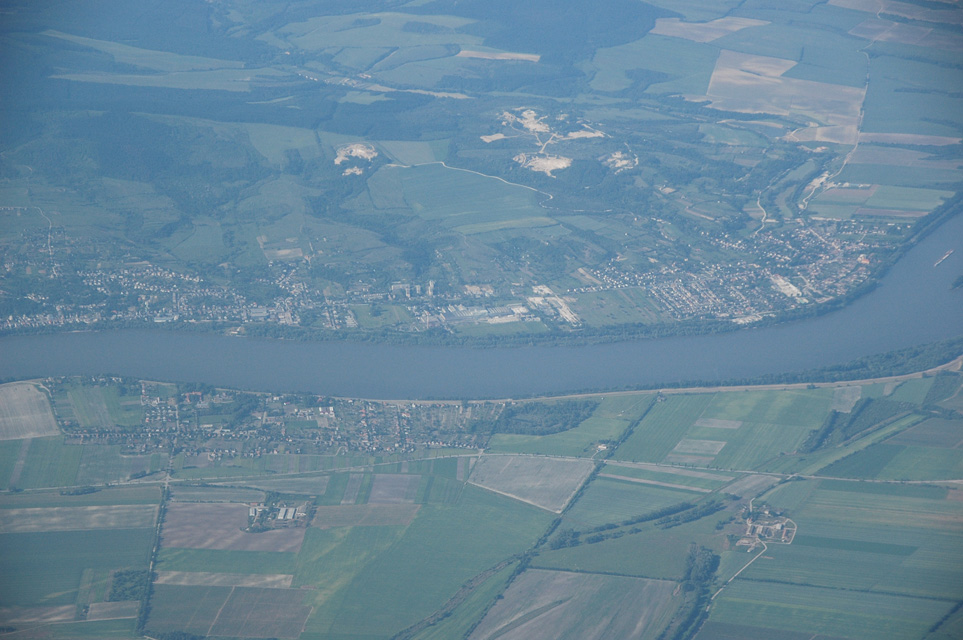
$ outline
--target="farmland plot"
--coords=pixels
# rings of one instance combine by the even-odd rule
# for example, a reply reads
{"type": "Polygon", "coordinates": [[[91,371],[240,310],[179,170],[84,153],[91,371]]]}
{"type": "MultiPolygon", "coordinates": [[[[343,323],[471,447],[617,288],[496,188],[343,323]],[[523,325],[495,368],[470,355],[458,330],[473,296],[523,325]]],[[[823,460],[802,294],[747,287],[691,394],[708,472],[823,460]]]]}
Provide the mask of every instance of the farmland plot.
{"type": "Polygon", "coordinates": [[[129,529],[153,526],[157,511],[157,507],[153,505],[112,505],[108,506],[81,506],[73,507],[0,509],[0,533],[24,533],[44,531],[58,531],[104,529],[129,529]]]}
{"type": "Polygon", "coordinates": [[[0,440],[8,440],[58,435],[60,433],[53,415],[47,396],[33,383],[9,383],[0,386],[0,440]]]}
{"type": "Polygon", "coordinates": [[[675,603],[672,595],[676,585],[670,581],[530,569],[516,579],[471,635],[469,640],[515,640],[598,639],[609,638],[638,639],[655,637],[675,603]]]}
{"type": "Polygon", "coordinates": [[[571,497],[592,471],[593,463],[587,460],[547,458],[524,456],[485,455],[479,458],[472,471],[469,482],[551,511],[560,512],[571,497]]]}
{"type": "Polygon", "coordinates": [[[167,509],[162,535],[162,544],[167,547],[245,551],[276,551],[283,552],[296,551],[300,548],[305,532],[305,528],[292,528],[271,530],[258,533],[248,533],[242,530],[248,526],[248,506],[241,504],[208,504],[172,503],[167,509]]]}

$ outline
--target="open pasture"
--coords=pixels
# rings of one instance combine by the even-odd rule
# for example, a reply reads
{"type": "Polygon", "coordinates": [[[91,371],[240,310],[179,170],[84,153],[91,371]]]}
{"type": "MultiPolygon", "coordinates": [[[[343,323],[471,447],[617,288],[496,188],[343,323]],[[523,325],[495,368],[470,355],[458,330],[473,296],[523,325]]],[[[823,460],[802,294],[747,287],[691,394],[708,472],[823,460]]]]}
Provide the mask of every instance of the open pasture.
{"type": "Polygon", "coordinates": [[[257,503],[264,502],[265,492],[254,488],[193,486],[187,485],[174,485],[171,489],[171,500],[178,502],[200,502],[257,503]]]}
{"type": "MultiPolygon", "coordinates": [[[[468,485],[456,505],[424,505],[415,519],[391,547],[389,553],[379,553],[355,575],[336,598],[320,603],[305,629],[318,634],[368,636],[390,636],[436,611],[471,577],[530,547],[549,524],[553,516],[541,509],[468,485]],[[379,607],[371,608],[371,602],[379,602],[379,607]]],[[[350,530],[376,533],[386,528],[370,527],[350,530]]],[[[320,532],[331,535],[336,530],[320,532]]]]}
{"type": "Polygon", "coordinates": [[[45,531],[58,531],[104,529],[135,529],[153,526],[157,511],[157,507],[153,505],[106,505],[104,506],[86,506],[43,508],[24,508],[0,509],[0,533],[25,533],[45,531]]]}
{"type": "Polygon", "coordinates": [[[933,485],[871,483],[826,480],[819,482],[795,482],[780,486],[765,498],[774,506],[788,510],[799,529],[790,546],[769,547],[768,559],[762,558],[744,573],[749,579],[776,580],[844,589],[870,589],[874,591],[953,600],[963,597],[963,563],[957,550],[962,543],[963,504],[949,498],[951,493],[946,488],[933,485]]]}
{"type": "Polygon", "coordinates": [[[371,19],[358,23],[356,15],[314,17],[302,22],[290,23],[273,32],[273,36],[283,42],[287,42],[301,49],[316,50],[334,47],[382,47],[401,48],[455,44],[481,46],[482,38],[458,32],[458,28],[469,24],[471,20],[453,16],[431,15],[414,15],[398,13],[378,13],[369,15],[371,19]],[[434,25],[434,29],[416,29],[405,26],[414,23],[434,25]]]}
{"type": "Polygon", "coordinates": [[[295,151],[306,161],[321,157],[322,153],[313,130],[300,128],[258,123],[243,123],[243,127],[256,150],[273,164],[278,166],[282,165],[288,160],[286,152],[295,151]]]}
{"type": "Polygon", "coordinates": [[[370,504],[363,505],[320,506],[316,508],[315,516],[311,526],[323,529],[342,527],[373,526],[406,526],[412,522],[418,512],[420,505],[414,504],[370,504]]]}
{"type": "MultiPolygon", "coordinates": [[[[65,445],[60,437],[29,439],[25,456],[18,478],[11,478],[11,483],[20,488],[31,488],[69,486],[75,484],[84,447],[80,445],[65,445]]],[[[14,474],[18,473],[15,467],[14,474]]]]}
{"type": "Polygon", "coordinates": [[[223,606],[217,613],[208,632],[209,635],[245,638],[298,638],[310,612],[310,607],[302,604],[303,592],[294,589],[235,587],[231,592],[223,606]]]}
{"type": "Polygon", "coordinates": [[[812,139],[854,144],[858,133],[859,112],[864,98],[864,90],[860,88],[799,79],[783,76],[796,64],[792,60],[723,50],[719,56],[706,93],[715,108],[750,113],[767,113],[777,115],[804,114],[816,120],[820,126],[812,139]]]}
{"type": "Polygon", "coordinates": [[[796,389],[777,391],[736,391],[712,394],[711,402],[702,415],[703,419],[707,418],[741,420],[748,422],[767,423],[779,425],[815,427],[821,424],[834,395],[834,389],[816,389],[810,390],[796,389]]]}
{"type": "Polygon", "coordinates": [[[404,165],[416,165],[442,161],[447,154],[447,139],[433,142],[409,141],[378,141],[378,145],[386,154],[397,162],[404,165]]]}
{"type": "Polygon", "coordinates": [[[948,420],[940,418],[931,418],[887,440],[888,444],[924,447],[945,448],[960,448],[963,444],[963,420],[948,420]]]}
{"type": "Polygon", "coordinates": [[[684,436],[687,430],[696,420],[700,418],[712,399],[711,394],[700,394],[686,395],[681,394],[667,396],[664,401],[657,403],[634,430],[632,434],[619,448],[614,455],[615,459],[645,462],[661,462],[684,436]]]}
{"type": "Polygon", "coordinates": [[[143,411],[139,395],[122,395],[118,386],[83,385],[77,384],[69,389],[68,394],[74,415],[82,427],[97,429],[120,427],[137,427],[142,423],[143,411]]]}
{"type": "Polygon", "coordinates": [[[660,316],[659,310],[645,297],[639,289],[625,289],[602,291],[589,291],[575,295],[574,309],[583,322],[592,326],[602,326],[636,321],[640,319],[651,322],[656,321],[660,316]]]}
{"type": "Polygon", "coordinates": [[[199,635],[207,635],[217,617],[217,613],[225,604],[232,591],[232,587],[180,586],[158,584],[153,587],[150,614],[146,626],[151,632],[156,634],[179,631],[199,635]]]}
{"type": "Polygon", "coordinates": [[[681,488],[693,490],[713,490],[719,488],[735,479],[734,476],[641,463],[606,463],[601,473],[605,475],[613,475],[631,478],[671,488],[681,488]]]}
{"type": "Polygon", "coordinates": [[[0,606],[0,624],[16,627],[25,624],[29,625],[70,621],[75,619],[77,610],[76,605],[63,605],[59,606],[32,607],[14,606],[0,606]]]}
{"type": "Polygon", "coordinates": [[[146,568],[150,556],[153,528],[139,529],[105,529],[81,531],[58,531],[0,534],[0,576],[0,605],[39,606],[72,605],[76,603],[85,570],[106,571],[125,568],[146,568]]]}
{"type": "Polygon", "coordinates": [[[630,87],[636,82],[631,76],[636,75],[639,70],[645,71],[650,80],[646,91],[659,94],[675,93],[699,95],[704,94],[708,86],[718,51],[717,47],[689,40],[650,33],[645,38],[626,44],[598,49],[592,61],[592,67],[595,72],[590,84],[596,91],[619,91],[630,87]]]}
{"type": "Polygon", "coordinates": [[[136,66],[160,72],[181,72],[227,68],[243,68],[244,63],[238,61],[177,54],[167,51],[139,48],[113,41],[88,38],[52,30],[45,30],[42,35],[67,41],[80,46],[95,49],[111,56],[119,64],[136,66]]]}
{"type": "Polygon", "coordinates": [[[490,439],[488,451],[492,453],[525,453],[560,456],[593,456],[597,454],[596,443],[603,440],[617,440],[630,425],[630,421],[620,418],[604,418],[593,415],[574,428],[559,433],[542,436],[515,434],[496,434],[490,439]]]}
{"type": "Polygon", "coordinates": [[[594,480],[565,514],[566,520],[572,528],[578,529],[618,522],[665,507],[684,502],[696,502],[701,496],[701,490],[674,489],[609,477],[601,477],[594,480]]]}
{"type": "Polygon", "coordinates": [[[414,503],[421,478],[415,475],[391,474],[375,474],[367,502],[368,504],[387,505],[407,503],[414,503]]]}
{"type": "MultiPolygon", "coordinates": [[[[592,544],[584,542],[576,546],[552,550],[542,550],[532,563],[533,567],[586,572],[594,572],[672,580],[679,580],[685,571],[685,560],[691,542],[711,548],[719,549],[725,541],[725,533],[716,530],[714,525],[725,517],[725,513],[722,512],[672,528],[669,535],[661,529],[648,525],[641,525],[641,532],[624,535],[592,544]]],[[[561,525],[577,529],[575,521],[561,525]]],[[[686,496],[699,497],[688,492],[686,496]]]]}
{"type": "Polygon", "coordinates": [[[222,68],[213,70],[202,70],[183,72],[139,74],[98,72],[84,73],[71,73],[52,75],[52,78],[89,83],[192,90],[216,90],[236,92],[250,92],[253,86],[260,83],[276,81],[290,78],[290,74],[273,68],[245,69],[222,68]]]}
{"type": "Polygon", "coordinates": [[[254,551],[289,552],[299,550],[304,537],[305,528],[276,529],[257,533],[248,533],[242,530],[248,526],[248,506],[243,504],[216,503],[212,504],[186,503],[171,503],[167,509],[162,534],[162,546],[173,548],[254,551]]]}
{"type": "Polygon", "coordinates": [[[159,571],[178,572],[263,574],[267,575],[294,574],[296,554],[289,552],[261,551],[236,551],[213,549],[162,548],[158,556],[157,567],[159,571]]]}
{"type": "Polygon", "coordinates": [[[865,206],[893,209],[922,210],[931,210],[937,207],[953,195],[953,192],[930,189],[908,187],[890,186],[884,185],[875,190],[872,196],[865,201],[865,206]]]}
{"type": "Polygon", "coordinates": [[[22,382],[0,385],[0,440],[9,440],[59,435],[59,431],[47,396],[34,383],[22,382]]]}
{"type": "Polygon", "coordinates": [[[161,498],[160,486],[122,486],[120,487],[107,487],[95,492],[77,495],[62,495],[57,491],[44,491],[17,493],[10,493],[0,496],[0,509],[72,507],[110,505],[155,505],[159,503],[161,498]]]}
{"type": "Polygon", "coordinates": [[[884,637],[891,638],[922,637],[929,626],[938,620],[952,608],[953,602],[876,593],[856,592],[797,585],[781,584],[775,587],[770,583],[753,582],[739,578],[727,587],[716,600],[710,614],[710,621],[758,627],[777,624],[779,629],[826,636],[873,640],[884,637]]]}
{"type": "MultiPolygon", "coordinates": [[[[546,210],[538,205],[538,201],[545,197],[532,189],[469,171],[449,168],[438,163],[412,167],[385,167],[378,173],[395,173],[402,189],[401,194],[408,208],[425,220],[438,222],[449,228],[492,223],[499,223],[546,217],[546,210]]],[[[388,197],[378,191],[395,180],[380,180],[373,184],[369,181],[372,197],[377,202],[388,197]]]]}
{"type": "Polygon", "coordinates": [[[727,439],[727,446],[716,455],[712,462],[715,467],[741,470],[760,469],[769,461],[781,455],[795,451],[808,435],[810,427],[797,425],[791,426],[766,423],[746,423],[741,429],[731,432],[734,436],[727,439]]]}
{"type": "Polygon", "coordinates": [[[473,640],[492,640],[497,637],[506,640],[543,640],[620,638],[627,639],[653,638],[678,601],[672,598],[675,585],[672,581],[530,569],[516,579],[469,637],[473,640]]]}
{"type": "Polygon", "coordinates": [[[476,586],[470,594],[454,609],[450,615],[425,629],[414,637],[414,640],[448,640],[452,638],[464,638],[488,611],[492,602],[504,592],[508,581],[516,567],[516,563],[511,563],[501,570],[490,576],[482,583],[476,586]]]}
{"type": "Polygon", "coordinates": [[[92,603],[89,608],[86,619],[92,621],[123,619],[136,618],[140,607],[140,601],[124,601],[120,602],[106,602],[92,603]]]}
{"type": "Polygon", "coordinates": [[[557,513],[563,509],[573,495],[593,470],[593,462],[582,459],[567,459],[503,455],[483,455],[476,461],[469,479],[471,483],[557,513]]]}

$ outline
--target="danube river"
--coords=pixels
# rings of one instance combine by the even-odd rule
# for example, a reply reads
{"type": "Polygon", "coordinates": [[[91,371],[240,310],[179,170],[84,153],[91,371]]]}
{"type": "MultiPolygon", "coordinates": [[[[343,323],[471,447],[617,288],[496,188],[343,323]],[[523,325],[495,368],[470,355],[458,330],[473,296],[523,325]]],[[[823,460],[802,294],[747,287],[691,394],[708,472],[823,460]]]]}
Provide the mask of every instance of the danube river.
{"type": "Polygon", "coordinates": [[[814,318],[775,326],[721,334],[570,347],[489,348],[399,346],[340,342],[301,343],[160,330],[131,330],[7,337],[0,339],[0,378],[29,378],[77,374],[110,374],[157,380],[206,382],[218,386],[257,390],[302,391],[328,395],[390,399],[515,397],[592,390],[603,390],[693,381],[717,381],[818,368],[865,356],[963,335],[963,289],[951,290],[951,282],[963,273],[963,216],[956,216],[922,241],[888,272],[875,290],[843,309],[814,318]],[[953,253],[934,266],[951,249],[953,253]]]}

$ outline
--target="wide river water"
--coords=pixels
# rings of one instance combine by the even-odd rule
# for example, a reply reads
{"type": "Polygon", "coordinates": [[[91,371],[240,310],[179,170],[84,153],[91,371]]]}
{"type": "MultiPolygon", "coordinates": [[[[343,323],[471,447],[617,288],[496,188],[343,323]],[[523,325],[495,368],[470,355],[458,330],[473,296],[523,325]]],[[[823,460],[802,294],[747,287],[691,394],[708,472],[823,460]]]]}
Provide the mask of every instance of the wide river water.
{"type": "Polygon", "coordinates": [[[951,282],[963,273],[963,215],[957,215],[917,245],[885,275],[876,289],[845,308],[818,317],[770,327],[720,334],[568,347],[547,346],[508,348],[427,347],[338,342],[300,342],[225,337],[220,335],[159,330],[127,330],[5,337],[0,340],[0,378],[27,378],[79,374],[110,374],[157,380],[206,382],[218,386],[257,390],[302,391],[330,395],[387,399],[519,397],[536,394],[558,394],[583,390],[604,390],[697,380],[717,381],[816,368],[845,362],[856,358],[963,335],[963,289],[951,290],[951,282]],[[955,251],[937,267],[934,263],[951,249],[955,251]]]}

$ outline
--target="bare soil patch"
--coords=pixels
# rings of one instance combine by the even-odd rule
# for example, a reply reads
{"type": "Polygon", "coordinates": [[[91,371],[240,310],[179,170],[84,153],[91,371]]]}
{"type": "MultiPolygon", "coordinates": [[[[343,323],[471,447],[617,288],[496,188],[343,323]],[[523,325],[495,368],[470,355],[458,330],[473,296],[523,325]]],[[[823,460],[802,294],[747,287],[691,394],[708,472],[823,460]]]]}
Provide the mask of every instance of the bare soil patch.
{"type": "Polygon", "coordinates": [[[0,533],[19,533],[49,531],[146,528],[154,525],[158,507],[151,505],[106,505],[100,506],[5,509],[0,510],[0,533]]]}
{"type": "Polygon", "coordinates": [[[369,498],[368,504],[391,504],[414,503],[421,477],[414,475],[392,474],[376,474],[374,479],[369,498]]]}
{"type": "Polygon", "coordinates": [[[489,52],[465,50],[460,50],[456,57],[485,59],[492,60],[510,60],[536,62],[540,61],[540,55],[532,54],[505,52],[489,52]]]}
{"type": "Polygon", "coordinates": [[[323,506],[317,508],[312,526],[324,529],[325,528],[363,526],[408,526],[416,515],[421,505],[414,504],[368,504],[362,505],[323,506]]]}
{"type": "Polygon", "coordinates": [[[734,495],[738,495],[746,497],[753,497],[779,482],[780,478],[778,477],[762,475],[750,475],[736,481],[725,488],[726,492],[734,495]]]}
{"type": "Polygon", "coordinates": [[[98,620],[110,620],[117,619],[136,618],[138,614],[140,605],[140,601],[122,601],[120,602],[110,602],[94,603],[89,606],[89,610],[87,616],[87,620],[91,621],[98,620]]]}
{"type": "Polygon", "coordinates": [[[815,139],[853,143],[857,140],[859,115],[865,94],[865,89],[783,77],[796,63],[790,60],[723,50],[720,54],[710,80],[707,96],[714,107],[748,113],[767,113],[779,115],[805,115],[814,120],[810,126],[793,133],[796,139],[815,139]]]}
{"type": "Polygon", "coordinates": [[[36,384],[27,382],[19,382],[0,385],[0,440],[20,439],[59,435],[60,431],[55,421],[49,401],[46,395],[36,384]]]}
{"type": "Polygon", "coordinates": [[[0,624],[13,626],[17,624],[30,623],[42,623],[72,621],[75,617],[77,609],[76,605],[66,605],[51,607],[22,607],[16,606],[0,607],[0,624]]]}
{"type": "Polygon", "coordinates": [[[248,526],[248,506],[243,504],[206,504],[172,503],[167,509],[162,534],[162,545],[167,547],[253,551],[266,551],[295,552],[300,550],[306,530],[302,528],[275,529],[258,533],[248,533],[242,530],[248,526]]]}
{"type": "Polygon", "coordinates": [[[726,17],[702,23],[683,22],[678,18],[661,18],[656,20],[656,26],[649,32],[654,34],[675,37],[702,43],[710,42],[722,37],[749,27],[767,25],[768,21],[747,18],[731,17],[726,17]]]}
{"type": "Polygon", "coordinates": [[[646,463],[624,462],[621,461],[617,462],[606,462],[607,465],[625,467],[633,467],[645,469],[662,473],[699,478],[723,482],[734,480],[734,477],[717,473],[687,469],[668,467],[661,465],[646,463]]]}
{"type": "Polygon", "coordinates": [[[516,579],[470,636],[470,640],[556,640],[560,638],[578,638],[582,640],[617,638],[628,640],[650,636],[672,603],[672,595],[675,585],[672,581],[530,569],[516,579]]]}
{"type": "Polygon", "coordinates": [[[468,480],[472,483],[551,511],[559,512],[591,472],[594,465],[589,460],[505,455],[486,455],[478,459],[468,480]]]}
{"type": "Polygon", "coordinates": [[[683,439],[677,444],[673,450],[674,453],[705,455],[715,456],[724,448],[727,442],[723,441],[718,441],[694,439],[683,439]]]}
{"type": "Polygon", "coordinates": [[[699,488],[686,485],[633,477],[613,474],[600,473],[598,477],[614,479],[621,481],[658,486],[702,493],[711,493],[710,489],[699,488]]]}
{"type": "Polygon", "coordinates": [[[217,586],[240,587],[280,588],[290,588],[293,579],[293,575],[283,574],[249,574],[198,572],[166,571],[157,571],[156,575],[155,584],[163,584],[185,586],[217,586]]]}
{"type": "Polygon", "coordinates": [[[300,589],[265,589],[240,587],[234,589],[212,625],[208,635],[248,638],[294,638],[299,637],[312,607],[302,605],[303,593],[300,589]]]}

